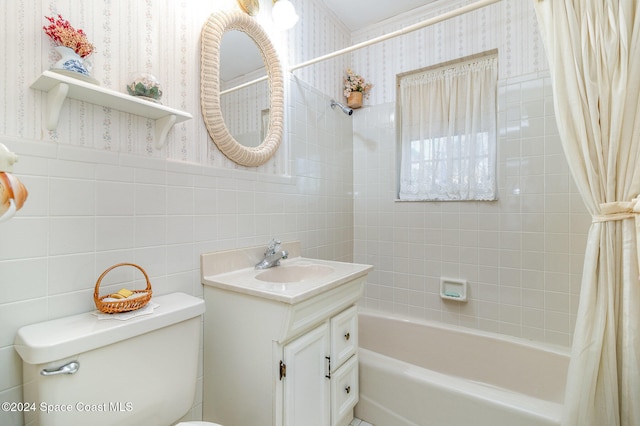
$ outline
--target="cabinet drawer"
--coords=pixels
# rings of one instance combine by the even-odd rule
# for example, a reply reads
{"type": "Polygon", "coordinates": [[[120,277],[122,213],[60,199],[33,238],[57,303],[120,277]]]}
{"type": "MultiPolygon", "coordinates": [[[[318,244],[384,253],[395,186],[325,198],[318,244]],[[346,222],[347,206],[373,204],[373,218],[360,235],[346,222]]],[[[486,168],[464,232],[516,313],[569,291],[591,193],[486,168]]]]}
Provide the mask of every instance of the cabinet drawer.
{"type": "Polygon", "coordinates": [[[331,319],[331,359],[332,371],[337,369],[356,352],[358,344],[358,333],[357,310],[356,305],[342,312],[331,319]]]}
{"type": "Polygon", "coordinates": [[[358,362],[357,355],[354,355],[340,368],[331,377],[331,421],[332,426],[341,426],[348,425],[353,418],[353,409],[359,400],[358,371],[358,362]]]}

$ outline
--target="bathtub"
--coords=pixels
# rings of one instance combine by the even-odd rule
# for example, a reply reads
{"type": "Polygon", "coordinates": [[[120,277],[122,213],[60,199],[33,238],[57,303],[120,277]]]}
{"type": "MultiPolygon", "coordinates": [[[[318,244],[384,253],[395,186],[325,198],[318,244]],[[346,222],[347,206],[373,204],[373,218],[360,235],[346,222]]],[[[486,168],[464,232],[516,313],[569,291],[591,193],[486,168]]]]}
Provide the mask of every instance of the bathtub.
{"type": "Polygon", "coordinates": [[[569,349],[554,348],[520,339],[432,322],[410,320],[399,317],[365,311],[360,311],[359,319],[360,400],[355,409],[355,416],[376,426],[533,426],[560,425],[562,407],[569,357],[569,349]]]}

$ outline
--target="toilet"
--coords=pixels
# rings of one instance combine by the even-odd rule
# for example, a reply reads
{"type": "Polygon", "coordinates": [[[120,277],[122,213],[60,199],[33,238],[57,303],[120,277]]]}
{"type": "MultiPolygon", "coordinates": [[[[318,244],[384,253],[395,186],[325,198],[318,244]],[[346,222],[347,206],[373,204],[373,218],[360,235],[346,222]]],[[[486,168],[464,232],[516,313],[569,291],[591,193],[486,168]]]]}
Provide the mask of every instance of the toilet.
{"type": "MultiPolygon", "coordinates": [[[[22,327],[16,335],[15,348],[23,361],[23,403],[31,409],[24,409],[25,425],[58,426],[117,425],[147,425],[168,426],[173,425],[191,410],[195,395],[201,334],[201,316],[205,309],[203,300],[183,293],[175,293],[152,298],[152,302],[157,304],[152,314],[141,315],[128,320],[100,319],[91,312],[22,327]]],[[[180,426],[221,426],[208,422],[179,422],[180,426]]]]}

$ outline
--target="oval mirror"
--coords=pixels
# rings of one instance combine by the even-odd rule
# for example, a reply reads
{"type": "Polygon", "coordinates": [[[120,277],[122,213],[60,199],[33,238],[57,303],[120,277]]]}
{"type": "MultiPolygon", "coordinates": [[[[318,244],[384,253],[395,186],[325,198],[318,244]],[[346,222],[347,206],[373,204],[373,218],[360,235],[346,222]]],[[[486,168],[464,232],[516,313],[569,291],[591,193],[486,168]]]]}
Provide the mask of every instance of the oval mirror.
{"type": "MultiPolygon", "coordinates": [[[[244,166],[255,167],[264,164],[274,155],[281,142],[283,132],[284,106],[284,90],[283,75],[277,53],[263,28],[252,18],[240,12],[234,11],[221,11],[210,15],[203,28],[201,38],[201,104],[203,117],[208,133],[223,154],[236,163],[244,166]],[[241,145],[231,134],[224,120],[221,102],[221,83],[220,72],[221,42],[226,31],[238,30],[249,36],[258,48],[266,67],[269,97],[268,119],[265,116],[264,137],[258,146],[253,147],[241,145]]],[[[262,111],[258,112],[262,118],[262,111]]]]}
{"type": "Polygon", "coordinates": [[[224,33],[220,50],[220,89],[222,114],[227,128],[234,139],[245,147],[256,147],[260,145],[266,136],[268,130],[269,106],[269,84],[266,78],[266,68],[259,50],[253,40],[244,32],[237,30],[231,30],[224,33]],[[265,80],[255,82],[260,77],[265,80]],[[246,86],[242,86],[248,82],[254,82],[246,86]]]}

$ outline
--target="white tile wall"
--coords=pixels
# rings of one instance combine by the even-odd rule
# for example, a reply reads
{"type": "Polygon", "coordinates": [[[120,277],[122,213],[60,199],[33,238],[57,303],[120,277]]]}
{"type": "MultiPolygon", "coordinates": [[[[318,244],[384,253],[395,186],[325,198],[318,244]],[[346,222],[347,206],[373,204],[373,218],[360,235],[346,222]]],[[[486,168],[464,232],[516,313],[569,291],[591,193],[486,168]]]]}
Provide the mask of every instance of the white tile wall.
{"type": "Polygon", "coordinates": [[[367,283],[364,304],[368,307],[563,345],[570,344],[577,307],[577,296],[587,231],[590,219],[571,180],[555,129],[550,81],[543,72],[500,81],[499,112],[500,132],[498,154],[499,201],[493,202],[409,203],[396,201],[394,103],[372,106],[357,112],[354,122],[355,261],[376,265],[367,283]],[[469,283],[469,302],[463,303],[442,300],[439,295],[440,276],[468,279],[469,283]]]}
{"type": "MultiPolygon", "coordinates": [[[[570,344],[577,305],[585,240],[590,221],[572,181],[557,132],[553,110],[553,101],[545,57],[533,5],[523,0],[504,0],[490,6],[354,52],[350,66],[374,85],[365,107],[354,114],[354,146],[355,260],[376,265],[367,285],[366,304],[371,307],[565,345],[570,344]],[[396,203],[396,175],[395,114],[396,74],[497,48],[499,57],[499,116],[500,134],[498,155],[499,201],[491,203],[396,203]],[[469,279],[471,300],[463,305],[441,300],[438,295],[440,276],[469,279]]],[[[353,34],[353,42],[361,42],[468,4],[467,0],[453,0],[446,2],[435,2],[353,34]]]]}
{"type": "MultiPolygon", "coordinates": [[[[198,38],[204,18],[219,7],[236,7],[233,1],[194,5],[185,1],[152,0],[122,8],[117,1],[76,6],[71,0],[19,0],[0,4],[6,20],[0,42],[9,65],[0,68],[0,140],[21,156],[15,172],[30,189],[29,200],[16,218],[0,226],[0,401],[22,400],[21,365],[12,345],[16,329],[23,325],[92,309],[92,291],[98,274],[113,263],[131,260],[146,267],[158,295],[176,290],[200,295],[198,255],[205,251],[261,244],[273,236],[301,241],[305,256],[370,263],[376,267],[367,284],[365,303],[370,307],[567,345],[571,337],[589,218],[572,183],[556,132],[545,61],[532,4],[523,0],[506,0],[477,12],[359,52],[296,71],[288,83],[287,135],[276,159],[255,170],[236,166],[215,150],[199,117],[198,38]],[[494,203],[395,203],[394,86],[396,73],[493,48],[500,49],[500,82],[499,201],[494,203]],[[167,104],[191,112],[195,119],[174,127],[164,151],[150,149],[151,127],[148,121],[75,101],[65,103],[58,132],[42,132],[45,97],[28,86],[55,58],[42,32],[43,16],[59,12],[85,29],[99,47],[93,63],[102,86],[119,88],[131,69],[150,70],[163,79],[167,104]],[[328,106],[331,96],[340,101],[342,75],[348,64],[375,84],[368,105],[350,118],[328,106]],[[443,301],[438,296],[440,275],[468,278],[471,301],[463,305],[443,301]],[[139,45],[139,49],[120,49],[122,45],[139,45]],[[164,51],[180,52],[167,60],[164,51]],[[160,26],[169,37],[158,37],[160,26]]],[[[291,32],[274,35],[286,65],[302,62],[420,20],[423,16],[414,13],[350,36],[330,12],[314,1],[293,0],[302,20],[291,32]]],[[[133,271],[112,271],[103,284],[111,289],[136,277],[133,271]]],[[[468,2],[457,0],[426,5],[423,15],[430,16],[468,2]]],[[[22,416],[0,411],[1,425],[22,425],[22,416]]],[[[271,3],[264,0],[260,20],[264,20],[271,3]]]]}
{"type": "MultiPolygon", "coordinates": [[[[97,277],[109,266],[124,261],[140,264],[150,276],[155,294],[181,291],[195,295],[202,295],[199,279],[199,254],[207,251],[265,244],[271,237],[302,241],[304,256],[352,261],[353,229],[351,119],[330,109],[330,98],[299,81],[292,84],[290,114],[298,125],[289,132],[283,149],[291,160],[292,176],[276,176],[155,159],[137,158],[129,155],[0,136],[0,141],[21,157],[14,171],[29,189],[29,199],[14,219],[1,224],[0,265],[0,323],[0,401],[22,401],[21,361],[12,346],[16,330],[22,325],[93,310],[93,292],[97,277]]],[[[119,268],[110,272],[100,285],[104,292],[116,291],[126,282],[132,287],[143,287],[142,276],[132,268],[119,268]]],[[[0,425],[22,425],[22,415],[0,412],[0,425]]],[[[199,417],[197,406],[193,416],[199,417]]]]}
{"type": "MultiPolygon", "coordinates": [[[[85,2],[80,5],[68,0],[19,0],[0,3],[0,11],[5,18],[0,43],[8,65],[0,68],[0,141],[21,156],[15,172],[30,190],[28,202],[15,219],[0,225],[0,392],[1,401],[20,401],[22,397],[21,363],[12,346],[16,330],[23,325],[93,309],[92,294],[98,274],[116,262],[132,261],[142,265],[151,277],[156,295],[179,290],[199,296],[199,253],[265,243],[272,237],[301,241],[306,256],[352,261],[353,222],[351,121],[329,109],[329,97],[320,93],[338,93],[345,57],[296,74],[298,80],[289,85],[287,120],[290,124],[283,145],[271,162],[254,169],[237,166],[223,156],[209,139],[199,111],[200,31],[207,16],[219,9],[237,8],[236,1],[200,2],[153,0],[142,2],[85,2]],[[42,29],[44,17],[59,13],[86,32],[97,48],[92,58],[94,75],[103,87],[120,91],[132,70],[150,71],[162,81],[164,104],[190,112],[194,119],[173,127],[162,150],[152,149],[153,125],[151,121],[75,100],[65,101],[57,131],[43,130],[46,95],[29,87],[40,73],[58,59],[42,29]]],[[[312,2],[297,5],[302,23],[288,33],[274,33],[270,24],[271,1],[263,0],[258,20],[272,36],[285,66],[347,46],[350,35],[326,10],[312,2]]],[[[114,270],[102,281],[107,290],[137,277],[133,271],[114,270]]],[[[1,425],[21,425],[24,421],[19,413],[0,412],[1,425]]],[[[199,417],[197,405],[192,416],[199,417]]]]}

